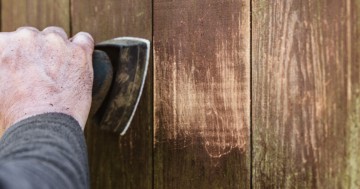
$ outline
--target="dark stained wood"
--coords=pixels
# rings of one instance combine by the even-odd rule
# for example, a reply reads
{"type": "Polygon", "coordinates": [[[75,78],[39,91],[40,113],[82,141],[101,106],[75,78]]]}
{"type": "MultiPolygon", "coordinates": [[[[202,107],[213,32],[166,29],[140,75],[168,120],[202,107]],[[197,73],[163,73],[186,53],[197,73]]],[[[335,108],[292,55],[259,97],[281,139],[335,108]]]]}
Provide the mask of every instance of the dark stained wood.
{"type": "Polygon", "coordinates": [[[1,23],[2,31],[12,31],[16,30],[19,26],[33,26],[42,29],[49,26],[59,26],[63,28],[69,35],[70,31],[70,13],[69,0],[15,0],[1,0],[1,13],[2,21],[1,23]]]}
{"type": "Polygon", "coordinates": [[[252,21],[252,92],[253,156],[253,188],[360,188],[360,75],[360,50],[360,26],[359,21],[360,6],[359,1],[346,0],[342,1],[334,0],[306,0],[302,1],[294,0],[281,1],[253,0],[252,21]]]}
{"type": "Polygon", "coordinates": [[[154,2],[154,23],[155,103],[154,180],[154,188],[250,188],[250,141],[249,137],[250,101],[250,1],[242,0],[229,0],[225,1],[209,0],[189,0],[175,1],[159,0],[154,2]]]}
{"type": "Polygon", "coordinates": [[[152,0],[76,0],[72,0],[72,24],[74,32],[85,31],[89,31],[95,37],[97,42],[103,41],[113,37],[125,36],[140,37],[148,39],[151,39],[152,35],[152,0]]]}
{"type": "MultiPolygon", "coordinates": [[[[87,125],[86,134],[90,161],[92,189],[125,188],[152,188],[152,127],[153,119],[152,90],[152,66],[150,68],[143,96],[132,124],[125,136],[119,139],[117,134],[100,130],[98,126],[90,121],[87,125]]],[[[72,24],[73,34],[80,31],[86,31],[92,34],[97,42],[108,39],[121,36],[128,36],[143,37],[149,39],[152,37],[151,27],[152,19],[151,0],[104,0],[100,1],[94,0],[72,0],[72,24]]]]}
{"type": "MultiPolygon", "coordinates": [[[[138,105],[138,99],[142,96],[138,93],[143,90],[144,84],[144,77],[146,77],[147,73],[150,45],[148,41],[139,41],[134,38],[116,38],[100,44],[96,45],[95,49],[97,49],[106,52],[114,65],[114,73],[115,73],[111,89],[108,94],[102,108],[106,108],[99,110],[97,115],[102,129],[118,133],[122,135],[127,131],[129,125],[128,123],[132,121],[132,116],[135,112],[138,105]]],[[[94,76],[96,76],[96,70],[94,70],[94,76]]]]}
{"type": "MultiPolygon", "coordinates": [[[[302,1],[292,0],[281,1],[253,0],[250,10],[250,0],[183,0],[179,1],[157,0],[154,4],[154,44],[155,76],[151,65],[143,97],[129,133],[119,139],[117,134],[100,130],[99,126],[89,121],[86,131],[91,170],[92,188],[250,188],[250,181],[254,188],[360,188],[360,73],[360,25],[359,21],[360,3],[354,0],[306,0],[302,1]],[[252,89],[250,89],[250,11],[252,12],[252,82],[252,89]],[[253,150],[250,149],[250,90],[252,90],[252,124],[253,150]],[[250,154],[253,160],[250,170],[250,154]],[[153,92],[153,75],[155,80],[153,92]],[[153,111],[153,97],[155,101],[153,111]]],[[[29,25],[42,29],[50,25],[62,26],[70,35],[84,30],[93,34],[97,42],[119,36],[134,36],[152,39],[152,2],[148,0],[53,0],[1,0],[1,31],[11,31],[20,26],[29,25]]]]}

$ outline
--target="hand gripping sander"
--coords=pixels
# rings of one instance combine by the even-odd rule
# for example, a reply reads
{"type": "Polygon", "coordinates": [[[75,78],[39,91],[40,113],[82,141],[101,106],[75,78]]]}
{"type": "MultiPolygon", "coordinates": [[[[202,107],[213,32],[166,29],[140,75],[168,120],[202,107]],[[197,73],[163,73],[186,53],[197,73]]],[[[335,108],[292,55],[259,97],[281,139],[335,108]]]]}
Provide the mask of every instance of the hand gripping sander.
{"type": "Polygon", "coordinates": [[[94,81],[92,95],[93,98],[92,105],[90,112],[90,118],[98,124],[103,129],[115,132],[124,135],[129,127],[136,110],[143,90],[148,67],[150,46],[150,42],[146,39],[127,37],[121,37],[99,43],[95,47],[93,55],[94,81]]]}

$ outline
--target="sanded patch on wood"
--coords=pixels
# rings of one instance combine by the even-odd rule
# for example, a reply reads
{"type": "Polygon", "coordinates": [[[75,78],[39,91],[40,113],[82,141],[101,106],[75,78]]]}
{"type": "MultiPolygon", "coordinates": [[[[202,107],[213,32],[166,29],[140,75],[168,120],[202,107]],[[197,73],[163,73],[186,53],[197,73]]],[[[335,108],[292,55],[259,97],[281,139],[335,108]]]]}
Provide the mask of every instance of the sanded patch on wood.
{"type": "Polygon", "coordinates": [[[250,188],[250,144],[249,140],[250,78],[250,51],[250,2],[246,0],[228,0],[224,1],[210,0],[191,0],[175,1],[159,0],[154,2],[154,60],[155,65],[154,80],[155,110],[154,119],[155,123],[154,160],[154,188],[250,188]]]}
{"type": "Polygon", "coordinates": [[[195,137],[202,137],[205,147],[211,157],[220,157],[235,148],[243,150],[247,150],[249,130],[249,109],[250,105],[249,92],[249,3],[245,1],[227,1],[223,2],[213,1],[205,1],[201,2],[189,0],[175,3],[164,2],[160,1],[155,4],[155,32],[154,41],[156,69],[155,79],[156,83],[155,94],[156,124],[155,128],[156,140],[170,139],[168,140],[186,139],[190,141],[195,137]],[[164,132],[159,132],[160,128],[164,132]]]}
{"type": "Polygon", "coordinates": [[[358,136],[359,136],[358,121],[360,83],[359,76],[360,70],[359,66],[360,54],[358,50],[360,44],[359,37],[359,3],[354,1],[321,0],[317,1],[308,0],[304,1],[291,0],[287,1],[278,1],[254,0],[252,13],[253,49],[252,91],[253,155],[253,187],[258,188],[358,188],[360,184],[358,174],[360,170],[360,162],[358,156],[360,152],[358,136]]]}

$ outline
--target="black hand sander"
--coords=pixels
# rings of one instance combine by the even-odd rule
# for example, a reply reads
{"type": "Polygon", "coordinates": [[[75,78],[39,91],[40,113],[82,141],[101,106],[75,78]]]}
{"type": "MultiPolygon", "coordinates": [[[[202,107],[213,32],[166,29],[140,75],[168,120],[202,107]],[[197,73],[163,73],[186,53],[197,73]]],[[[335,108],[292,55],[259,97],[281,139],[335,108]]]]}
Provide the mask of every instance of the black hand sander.
{"type": "Polygon", "coordinates": [[[121,37],[99,43],[95,47],[93,55],[94,80],[92,98],[93,96],[92,106],[90,112],[90,118],[94,119],[100,126],[103,129],[119,133],[123,136],[129,127],[136,110],[143,90],[149,62],[150,42],[145,39],[129,37],[121,37]]]}

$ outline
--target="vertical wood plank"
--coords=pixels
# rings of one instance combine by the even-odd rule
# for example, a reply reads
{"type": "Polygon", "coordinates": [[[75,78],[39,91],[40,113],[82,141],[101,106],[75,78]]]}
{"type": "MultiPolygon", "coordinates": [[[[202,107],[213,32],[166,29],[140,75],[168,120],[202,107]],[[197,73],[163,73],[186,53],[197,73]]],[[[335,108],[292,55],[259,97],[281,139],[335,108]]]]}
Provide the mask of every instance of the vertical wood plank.
{"type": "MultiPolygon", "coordinates": [[[[118,135],[100,130],[99,126],[89,121],[86,127],[86,134],[90,163],[92,188],[106,189],[111,188],[152,188],[152,122],[153,117],[152,90],[152,67],[150,67],[143,95],[136,114],[129,130],[124,137],[119,138],[118,135]]],[[[100,1],[94,0],[72,0],[72,24],[73,34],[82,31],[86,31],[92,34],[96,42],[122,36],[126,36],[143,37],[148,39],[152,39],[152,4],[151,0],[104,0],[100,1]]]]}
{"type": "Polygon", "coordinates": [[[253,0],[252,32],[253,36],[252,45],[252,79],[252,100],[253,146],[253,188],[360,188],[360,97],[360,68],[359,64],[360,58],[360,24],[359,20],[360,2],[355,0],[321,0],[317,1],[307,0],[301,1],[293,0],[281,1],[253,0]]]}
{"type": "Polygon", "coordinates": [[[45,0],[47,1],[39,0],[15,0],[17,1],[9,0],[2,0],[1,9],[2,22],[1,23],[2,31],[12,31],[16,30],[19,26],[33,26],[42,29],[49,26],[59,26],[63,28],[69,35],[70,31],[70,11],[69,0],[45,0]]]}
{"type": "Polygon", "coordinates": [[[154,41],[155,85],[154,91],[155,99],[155,118],[154,165],[155,171],[153,188],[250,188],[250,144],[249,140],[250,78],[250,2],[246,0],[228,0],[224,1],[210,0],[186,0],[178,1],[156,0],[154,4],[154,41]]]}
{"type": "Polygon", "coordinates": [[[152,0],[104,0],[100,1],[96,0],[72,0],[72,19],[74,32],[85,31],[89,31],[95,37],[98,42],[106,40],[113,37],[125,36],[140,37],[148,39],[152,39],[152,0]]]}

